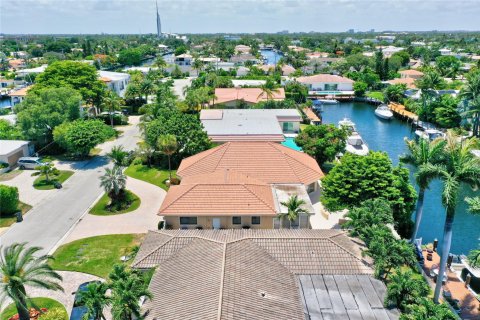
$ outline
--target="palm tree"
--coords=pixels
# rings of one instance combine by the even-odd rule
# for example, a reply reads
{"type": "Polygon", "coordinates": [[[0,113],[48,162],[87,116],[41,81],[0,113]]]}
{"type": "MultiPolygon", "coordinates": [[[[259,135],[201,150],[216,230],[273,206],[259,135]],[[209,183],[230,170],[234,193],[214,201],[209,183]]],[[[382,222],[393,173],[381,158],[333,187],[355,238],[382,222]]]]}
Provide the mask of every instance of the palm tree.
{"type": "Polygon", "coordinates": [[[200,70],[201,72],[203,68],[205,64],[205,62],[204,61],[199,59],[200,58],[196,58],[193,62],[192,65],[192,69],[196,70],[197,71],[197,75],[198,77],[200,70]]]}
{"type": "Polygon", "coordinates": [[[108,154],[107,152],[107,156],[113,161],[115,166],[123,167],[128,165],[127,162],[128,152],[124,150],[123,146],[114,146],[108,154]]]}
{"type": "Polygon", "coordinates": [[[279,89],[275,88],[267,83],[266,84],[262,84],[260,87],[261,91],[257,98],[258,99],[263,98],[261,97],[266,96],[267,100],[272,100],[274,99],[274,95],[275,93],[279,93],[280,91],[279,89]]]}
{"type": "MultiPolygon", "coordinates": [[[[448,255],[450,251],[456,207],[459,201],[459,196],[460,188],[464,183],[476,188],[480,183],[480,158],[475,157],[470,151],[478,145],[478,141],[474,138],[458,143],[458,137],[451,132],[448,132],[445,150],[445,158],[443,164],[431,164],[423,165],[419,170],[419,175],[439,177],[443,182],[442,199],[442,203],[446,210],[446,217],[445,221],[439,274],[442,275],[445,273],[448,255]]],[[[435,302],[438,302],[439,297],[442,286],[442,281],[437,281],[434,298],[435,302]]]]}
{"type": "Polygon", "coordinates": [[[470,197],[465,198],[465,200],[469,206],[468,211],[474,214],[480,214],[480,197],[477,196],[472,198],[470,197]]]}
{"type": "Polygon", "coordinates": [[[113,121],[114,111],[119,110],[120,106],[124,104],[123,99],[119,97],[116,93],[110,90],[108,90],[105,96],[102,101],[103,108],[108,110],[109,114],[111,127],[113,128],[113,121]]]}
{"type": "MultiPolygon", "coordinates": [[[[444,149],[446,143],[443,139],[438,139],[430,142],[428,139],[421,139],[417,142],[414,140],[405,140],[409,151],[409,154],[400,157],[400,162],[414,165],[417,169],[426,164],[437,164],[441,163],[444,149]]],[[[412,240],[416,239],[421,221],[423,212],[425,191],[428,187],[433,177],[434,176],[422,175],[423,171],[420,171],[415,174],[417,184],[419,188],[419,192],[417,201],[414,230],[411,238],[412,240]]]]}
{"type": "Polygon", "coordinates": [[[142,274],[128,269],[123,265],[115,265],[113,270],[110,275],[112,295],[111,299],[112,303],[112,311],[113,319],[118,320],[131,320],[134,318],[142,318],[140,300],[142,297],[151,298],[152,296],[147,287],[148,285],[142,274]]]}
{"type": "Polygon", "coordinates": [[[420,298],[413,304],[406,306],[405,313],[401,314],[400,320],[453,320],[459,319],[449,308],[446,303],[439,304],[435,304],[430,298],[420,298]]]}
{"type": "Polygon", "coordinates": [[[106,307],[110,305],[110,299],[106,295],[107,290],[109,289],[107,284],[103,282],[92,282],[87,285],[85,290],[79,292],[79,302],[86,307],[86,312],[83,319],[101,320],[105,320],[106,318],[103,312],[106,307]]]}
{"type": "Polygon", "coordinates": [[[148,96],[152,93],[154,93],[155,87],[153,81],[149,79],[144,79],[142,83],[140,85],[140,92],[145,95],[145,99],[147,104],[148,104],[148,96]]]}
{"type": "Polygon", "coordinates": [[[299,199],[297,195],[293,195],[285,202],[281,202],[281,205],[285,206],[288,210],[285,212],[281,212],[277,215],[280,220],[280,227],[283,228],[283,219],[286,218],[290,221],[290,225],[292,224],[291,223],[298,219],[301,214],[308,214],[308,213],[302,206],[306,204],[306,203],[303,199],[299,199]]]}
{"type": "Polygon", "coordinates": [[[47,163],[45,164],[44,164],[35,168],[38,172],[39,175],[45,175],[45,180],[48,182],[50,182],[50,175],[51,175],[55,174],[58,170],[52,165],[54,164],[47,163]]]}
{"type": "Polygon", "coordinates": [[[417,279],[412,271],[408,270],[404,272],[398,267],[390,277],[387,287],[387,294],[385,301],[387,305],[391,303],[395,304],[400,310],[404,311],[407,306],[415,303],[420,298],[428,295],[430,289],[425,281],[417,279]]]}
{"type": "Polygon", "coordinates": [[[159,151],[163,154],[167,155],[168,159],[169,171],[169,176],[170,182],[172,178],[171,173],[171,156],[177,151],[178,147],[177,139],[174,135],[166,134],[168,135],[163,135],[158,137],[157,144],[159,151]]]}
{"type": "Polygon", "coordinates": [[[466,106],[464,114],[472,119],[473,129],[473,136],[479,136],[480,130],[480,72],[476,72],[469,76],[465,85],[462,89],[460,95],[465,101],[466,99],[465,106],[466,106]]]}
{"type": "Polygon", "coordinates": [[[104,175],[100,177],[101,182],[100,184],[111,199],[112,203],[116,203],[120,200],[124,193],[126,185],[126,176],[123,172],[121,167],[115,165],[112,169],[106,168],[104,175]]]}
{"type": "MultiPolygon", "coordinates": [[[[424,73],[422,78],[415,81],[415,84],[421,92],[422,102],[422,107],[425,113],[427,110],[427,105],[432,98],[438,94],[434,89],[439,89],[443,86],[444,82],[443,78],[436,71],[431,70],[424,73]]],[[[427,121],[429,116],[426,112],[425,116],[427,121]]]]}
{"type": "Polygon", "coordinates": [[[480,249],[473,249],[475,250],[471,250],[468,256],[468,261],[470,266],[474,268],[479,268],[480,266],[480,249]]]}
{"type": "Polygon", "coordinates": [[[6,298],[10,298],[15,304],[20,320],[29,320],[29,305],[34,305],[26,291],[25,286],[30,286],[50,290],[64,290],[56,280],[62,281],[62,277],[49,266],[49,262],[54,258],[48,255],[39,255],[40,247],[26,247],[26,243],[16,243],[6,247],[0,247],[0,277],[4,280],[0,282],[0,305],[4,302],[6,298]]]}
{"type": "Polygon", "coordinates": [[[155,61],[154,60],[153,66],[157,67],[162,73],[164,72],[164,68],[168,65],[162,56],[158,56],[155,61]]]}

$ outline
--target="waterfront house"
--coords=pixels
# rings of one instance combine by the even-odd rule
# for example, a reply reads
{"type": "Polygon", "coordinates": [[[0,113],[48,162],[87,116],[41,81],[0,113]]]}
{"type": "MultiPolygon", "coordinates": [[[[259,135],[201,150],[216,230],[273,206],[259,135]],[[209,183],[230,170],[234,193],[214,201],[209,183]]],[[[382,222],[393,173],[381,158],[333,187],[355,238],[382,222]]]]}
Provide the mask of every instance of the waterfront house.
{"type": "MultiPolygon", "coordinates": [[[[281,68],[282,76],[288,76],[294,72],[295,72],[295,68],[289,65],[282,65],[281,68]]],[[[267,74],[273,73],[275,70],[276,66],[274,65],[259,65],[256,67],[262,70],[267,74]]]]}
{"type": "Polygon", "coordinates": [[[175,56],[174,63],[179,66],[191,66],[193,58],[190,54],[185,54],[187,53],[183,54],[182,54],[175,56]]]}
{"type": "Polygon", "coordinates": [[[27,94],[27,92],[31,87],[32,86],[28,86],[15,91],[9,93],[8,95],[10,96],[11,102],[11,106],[15,106],[17,104],[21,103],[25,98],[27,94]]]}
{"type": "MultiPolygon", "coordinates": [[[[190,229],[201,228],[206,229],[239,228],[267,229],[280,228],[279,213],[284,213],[287,209],[281,203],[288,201],[290,197],[295,195],[306,202],[302,207],[310,214],[315,213],[309,195],[319,189],[318,182],[324,175],[315,159],[304,153],[293,150],[274,142],[228,142],[193,156],[183,159],[177,171],[177,176],[182,179],[180,185],[171,186],[159,210],[159,215],[163,217],[167,227],[175,229],[190,229]]],[[[303,214],[291,223],[287,219],[283,219],[283,227],[292,227],[309,228],[308,214],[303,214]]]]}
{"type": "Polygon", "coordinates": [[[235,79],[231,80],[235,88],[236,87],[259,87],[262,85],[266,84],[266,80],[259,80],[241,79],[235,79]]]}
{"type": "Polygon", "coordinates": [[[213,142],[220,143],[235,141],[263,141],[280,142],[284,141],[284,134],[291,134],[298,133],[302,119],[298,109],[205,109],[200,111],[200,119],[208,135],[213,142]]]}
{"type": "Polygon", "coordinates": [[[316,75],[299,77],[295,80],[307,86],[310,92],[311,91],[353,91],[353,87],[354,81],[345,77],[340,76],[336,75],[326,74],[320,74],[316,75]]]}
{"type": "Polygon", "coordinates": [[[99,79],[105,83],[109,89],[113,91],[121,97],[124,97],[126,90],[128,84],[130,79],[130,75],[128,73],[124,73],[107,71],[102,71],[98,71],[99,79]]]}
{"type": "Polygon", "coordinates": [[[147,313],[146,320],[207,319],[251,319],[274,320],[336,319],[399,319],[398,310],[388,310],[383,303],[386,292],[385,284],[374,278],[370,258],[362,256],[359,241],[351,238],[343,231],[335,230],[160,230],[148,232],[131,267],[145,271],[155,269],[149,287],[153,297],[144,304],[142,312],[147,313]]]}
{"type": "Polygon", "coordinates": [[[388,85],[405,84],[408,90],[409,89],[416,89],[415,81],[416,79],[409,77],[405,77],[407,78],[399,78],[386,81],[382,82],[388,85]]]}
{"type": "Polygon", "coordinates": [[[399,71],[400,75],[402,79],[408,78],[419,79],[423,77],[424,73],[417,70],[411,69],[407,69],[409,70],[403,70],[399,71]]]}
{"type": "MultiPolygon", "coordinates": [[[[266,101],[270,98],[259,88],[215,88],[215,97],[214,104],[216,105],[220,104],[226,108],[237,108],[242,106],[243,103],[249,106],[257,103],[261,101],[266,101]]],[[[272,100],[280,101],[285,99],[285,92],[283,88],[278,88],[273,94],[272,100]]]]}
{"type": "Polygon", "coordinates": [[[249,54],[239,54],[232,56],[229,61],[237,65],[243,65],[248,61],[252,62],[254,64],[259,64],[260,62],[261,61],[254,56],[255,55],[249,54]]]}
{"type": "Polygon", "coordinates": [[[249,54],[251,51],[251,47],[250,47],[246,45],[236,45],[234,51],[235,49],[235,53],[240,54],[249,54]]]}

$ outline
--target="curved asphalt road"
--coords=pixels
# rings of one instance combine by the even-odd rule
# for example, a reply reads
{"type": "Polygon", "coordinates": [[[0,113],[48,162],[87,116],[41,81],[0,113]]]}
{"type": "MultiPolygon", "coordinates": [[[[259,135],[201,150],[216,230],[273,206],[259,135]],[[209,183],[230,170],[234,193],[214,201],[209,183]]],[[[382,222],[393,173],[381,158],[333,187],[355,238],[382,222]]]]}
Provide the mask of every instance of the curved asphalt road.
{"type": "Polygon", "coordinates": [[[140,138],[138,123],[139,117],[131,116],[130,121],[131,125],[122,128],[124,134],[114,141],[107,142],[100,146],[102,154],[88,161],[71,164],[76,173],[64,183],[63,188],[54,193],[32,209],[24,218],[23,222],[14,224],[11,228],[0,237],[0,245],[7,246],[16,242],[26,242],[30,245],[42,247],[40,254],[52,253],[64,237],[103,192],[99,184],[99,177],[104,174],[104,170],[108,165],[108,159],[103,155],[111,150],[112,146],[121,145],[127,150],[134,150],[140,138]]]}

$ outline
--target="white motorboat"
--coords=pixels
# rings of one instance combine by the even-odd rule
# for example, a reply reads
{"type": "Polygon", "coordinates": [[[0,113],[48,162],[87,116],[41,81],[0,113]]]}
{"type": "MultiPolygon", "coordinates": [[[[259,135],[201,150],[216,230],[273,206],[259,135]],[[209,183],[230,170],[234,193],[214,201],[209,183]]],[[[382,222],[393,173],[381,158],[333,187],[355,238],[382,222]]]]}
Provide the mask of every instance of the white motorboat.
{"type": "Polygon", "coordinates": [[[441,131],[434,129],[427,129],[423,130],[419,129],[415,131],[415,134],[420,138],[427,139],[431,141],[436,139],[439,138],[445,139],[446,135],[441,131]]]}
{"type": "Polygon", "coordinates": [[[381,105],[375,109],[375,115],[380,118],[386,120],[390,120],[394,115],[387,105],[383,104],[381,105]]]}
{"type": "Polygon", "coordinates": [[[338,104],[339,102],[338,100],[334,99],[316,99],[319,101],[323,104],[338,104]]]}
{"type": "Polygon", "coordinates": [[[350,153],[358,155],[363,156],[367,155],[369,153],[369,149],[367,145],[356,129],[355,125],[349,118],[345,118],[339,122],[339,128],[346,128],[350,132],[347,138],[346,145],[346,151],[350,153]]]}

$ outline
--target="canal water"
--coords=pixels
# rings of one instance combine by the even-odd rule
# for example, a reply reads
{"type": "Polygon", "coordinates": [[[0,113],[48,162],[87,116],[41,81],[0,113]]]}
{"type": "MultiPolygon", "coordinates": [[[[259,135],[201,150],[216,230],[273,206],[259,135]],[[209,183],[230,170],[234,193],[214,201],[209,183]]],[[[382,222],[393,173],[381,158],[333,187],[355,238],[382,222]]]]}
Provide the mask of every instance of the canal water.
{"type": "MultiPolygon", "coordinates": [[[[413,138],[414,134],[410,125],[405,122],[395,119],[388,121],[378,119],[374,114],[374,106],[365,103],[350,102],[334,105],[323,105],[323,123],[331,123],[337,125],[339,121],[346,117],[352,120],[356,125],[359,132],[372,151],[386,151],[394,163],[398,164],[400,155],[406,153],[407,149],[404,141],[404,137],[413,138]]],[[[426,193],[422,223],[418,235],[423,238],[423,243],[432,242],[436,237],[441,242],[445,217],[445,211],[441,203],[441,196],[442,184],[438,180],[432,182],[430,188],[426,193]]],[[[480,215],[475,216],[467,212],[467,207],[463,201],[457,208],[454,224],[454,231],[451,251],[455,254],[467,254],[470,250],[478,247],[480,240],[480,215]]],[[[470,187],[464,186],[460,200],[467,196],[480,195],[480,191],[472,191],[470,187]]],[[[411,179],[414,184],[413,174],[411,179]]]]}
{"type": "Polygon", "coordinates": [[[275,65],[280,59],[283,55],[280,53],[276,51],[272,50],[260,50],[261,55],[267,60],[267,64],[270,65],[275,65]]]}

